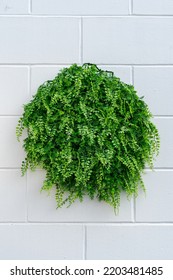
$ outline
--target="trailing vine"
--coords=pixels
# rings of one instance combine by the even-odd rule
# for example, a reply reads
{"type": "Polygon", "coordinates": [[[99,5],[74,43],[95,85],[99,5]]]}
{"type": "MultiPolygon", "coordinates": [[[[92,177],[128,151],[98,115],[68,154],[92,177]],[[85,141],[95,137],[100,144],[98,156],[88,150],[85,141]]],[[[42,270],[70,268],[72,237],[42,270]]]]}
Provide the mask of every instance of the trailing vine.
{"type": "Polygon", "coordinates": [[[16,130],[17,138],[19,139],[24,129],[27,128],[27,137],[24,141],[24,149],[26,153],[25,161],[22,162],[22,174],[24,175],[28,167],[33,171],[36,167],[40,167],[46,170],[46,177],[41,189],[49,191],[54,187],[56,188],[56,197],[57,207],[61,207],[66,201],[70,205],[78,198],[81,202],[86,194],[92,199],[97,198],[101,201],[105,201],[116,209],[117,209],[120,203],[120,195],[121,191],[125,191],[129,197],[133,194],[137,195],[139,186],[145,189],[141,175],[146,165],[152,168],[154,156],[158,154],[160,144],[158,130],[151,121],[152,116],[146,103],[144,102],[143,97],[139,98],[133,86],[125,84],[111,72],[99,69],[96,65],[90,64],[84,64],[82,67],[75,64],[70,67],[62,69],[60,73],[52,80],[46,82],[39,87],[37,92],[33,98],[28,104],[24,105],[24,112],[18,123],[16,130]]]}

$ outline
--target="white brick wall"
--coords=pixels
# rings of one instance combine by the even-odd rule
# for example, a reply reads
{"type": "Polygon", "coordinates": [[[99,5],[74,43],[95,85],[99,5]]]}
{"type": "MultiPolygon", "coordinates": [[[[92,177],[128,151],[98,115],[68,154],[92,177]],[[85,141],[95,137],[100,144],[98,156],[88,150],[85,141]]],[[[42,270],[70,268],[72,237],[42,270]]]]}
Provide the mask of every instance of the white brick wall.
{"type": "Polygon", "coordinates": [[[95,226],[95,225],[87,227],[87,235],[88,239],[86,257],[88,259],[117,259],[121,260],[126,259],[145,259],[172,259],[172,246],[173,226],[167,225],[143,225],[137,224],[131,225],[127,225],[109,225],[105,226],[101,225],[95,226]]]}
{"type": "Polygon", "coordinates": [[[91,17],[83,19],[83,52],[84,62],[90,61],[95,63],[112,64],[168,64],[173,63],[173,48],[171,47],[173,44],[173,35],[172,37],[173,23],[172,18],[141,17],[130,16],[132,17],[98,17],[100,18],[91,17]]]}
{"type": "Polygon", "coordinates": [[[133,0],[133,10],[134,14],[143,15],[172,15],[173,11],[173,1],[171,0],[133,0]]]}
{"type": "Polygon", "coordinates": [[[68,18],[48,17],[44,17],[31,16],[27,17],[2,17],[0,20],[0,30],[1,46],[0,59],[1,63],[14,63],[12,64],[20,63],[24,64],[27,63],[68,63],[79,62],[79,34],[80,28],[79,24],[80,22],[79,18],[68,18]],[[5,32],[4,26],[8,31],[9,32],[5,32]]]}
{"type": "Polygon", "coordinates": [[[28,14],[29,10],[29,1],[27,0],[1,0],[0,3],[0,14],[4,15],[11,14],[28,14]]]}
{"type": "Polygon", "coordinates": [[[173,191],[172,187],[173,177],[173,38],[173,0],[167,0],[52,0],[2,0],[0,4],[0,259],[173,259],[173,191]],[[144,179],[147,191],[145,196],[141,190],[138,198],[129,200],[122,194],[120,212],[115,217],[113,209],[104,203],[90,201],[87,197],[82,204],[77,202],[69,208],[56,209],[53,190],[49,197],[45,192],[39,193],[46,172],[38,170],[33,173],[29,171],[26,176],[21,177],[20,168],[21,162],[25,157],[22,145],[16,141],[15,130],[18,119],[22,112],[22,104],[28,102],[41,83],[54,77],[62,67],[67,66],[75,62],[81,64],[85,62],[94,62],[104,69],[111,70],[125,82],[134,84],[140,96],[144,96],[154,116],[153,120],[158,127],[161,138],[161,147],[160,154],[155,163],[154,173],[147,169],[144,179]]]}
{"type": "Polygon", "coordinates": [[[28,101],[29,101],[29,89],[28,85],[29,81],[28,77],[29,73],[29,69],[28,67],[14,66],[15,67],[9,66],[0,66],[0,114],[3,115],[18,115],[22,113],[22,106],[20,106],[28,101]]]}
{"type": "Polygon", "coordinates": [[[50,15],[54,14],[59,15],[97,15],[122,15],[126,14],[126,16],[129,12],[129,1],[127,0],[81,0],[70,0],[72,1],[66,0],[33,0],[32,7],[33,14],[43,14],[50,15]]]}

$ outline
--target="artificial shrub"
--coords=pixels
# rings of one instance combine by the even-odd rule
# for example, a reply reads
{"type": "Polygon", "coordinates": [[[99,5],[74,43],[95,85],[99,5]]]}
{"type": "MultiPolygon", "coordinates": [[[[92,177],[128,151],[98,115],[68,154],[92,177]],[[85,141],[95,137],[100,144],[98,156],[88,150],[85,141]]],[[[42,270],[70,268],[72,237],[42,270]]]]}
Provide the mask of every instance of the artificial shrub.
{"type": "Polygon", "coordinates": [[[56,189],[56,197],[57,207],[61,207],[66,201],[70,206],[77,198],[81,201],[86,194],[92,199],[97,197],[99,201],[104,201],[117,209],[120,203],[120,192],[125,191],[129,197],[133,194],[137,195],[139,186],[144,189],[144,184],[141,176],[146,164],[152,168],[153,164],[153,157],[158,154],[159,148],[159,137],[157,128],[151,121],[152,116],[147,105],[142,98],[138,96],[133,86],[125,84],[111,72],[99,69],[96,65],[90,64],[84,64],[82,67],[75,64],[70,67],[62,69],[60,73],[52,80],[46,82],[39,87],[37,92],[33,98],[28,104],[24,105],[24,113],[20,119],[16,130],[17,138],[21,137],[23,129],[27,128],[27,137],[24,141],[24,149],[26,153],[25,161],[22,164],[22,174],[24,174],[29,167],[33,171],[36,167],[40,167],[46,170],[46,177],[42,189],[50,191],[54,186],[56,189]]]}

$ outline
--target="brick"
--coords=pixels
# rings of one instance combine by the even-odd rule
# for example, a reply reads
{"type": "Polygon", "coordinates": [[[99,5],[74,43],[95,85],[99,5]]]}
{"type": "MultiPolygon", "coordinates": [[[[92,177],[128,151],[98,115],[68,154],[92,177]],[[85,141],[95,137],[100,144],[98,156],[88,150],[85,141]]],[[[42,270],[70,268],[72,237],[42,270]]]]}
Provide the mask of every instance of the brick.
{"type": "Polygon", "coordinates": [[[173,93],[172,95],[173,89],[172,77],[173,75],[173,67],[134,67],[134,83],[135,87],[138,92],[139,96],[144,96],[144,101],[148,104],[152,114],[157,115],[173,115],[173,106],[172,108],[173,100],[173,93]]]}
{"type": "Polygon", "coordinates": [[[0,14],[5,14],[3,15],[10,14],[27,14],[29,10],[29,0],[2,0],[4,1],[0,1],[0,14]]]}
{"type": "Polygon", "coordinates": [[[144,176],[144,180],[146,188],[146,196],[140,192],[138,197],[136,200],[136,221],[145,222],[173,222],[173,203],[172,205],[173,197],[173,190],[172,186],[173,178],[173,171],[167,170],[157,170],[153,172],[149,172],[144,176]]]}
{"type": "MultiPolygon", "coordinates": [[[[45,82],[45,81],[54,79],[55,77],[58,73],[60,69],[64,68],[64,66],[60,67],[61,66],[32,66],[31,69],[31,93],[32,95],[36,93],[39,86],[45,82]]],[[[66,67],[68,67],[67,65],[66,67]]]]}
{"type": "Polygon", "coordinates": [[[87,259],[103,260],[107,259],[112,260],[145,260],[150,259],[157,260],[162,259],[168,260],[173,258],[173,252],[172,248],[173,238],[173,226],[171,225],[164,226],[148,225],[117,225],[119,226],[111,225],[106,225],[102,226],[87,226],[87,259]]]}
{"type": "Polygon", "coordinates": [[[21,177],[21,173],[20,170],[0,170],[0,222],[22,222],[26,221],[26,177],[21,177]]]}
{"type": "Polygon", "coordinates": [[[133,0],[133,12],[134,14],[147,15],[173,15],[173,1],[171,0],[133,0]]]}
{"type": "Polygon", "coordinates": [[[43,182],[45,178],[45,172],[36,170],[38,171],[28,173],[28,218],[30,222],[67,222],[110,222],[127,221],[131,221],[131,201],[127,200],[126,196],[123,194],[121,198],[121,204],[118,215],[115,215],[113,208],[108,205],[109,204],[99,202],[96,200],[90,200],[87,196],[81,204],[77,199],[69,208],[65,206],[56,210],[55,190],[51,191],[50,195],[44,191],[40,194],[40,190],[42,186],[43,182]]]}
{"type": "Polygon", "coordinates": [[[16,126],[19,118],[17,117],[2,117],[4,118],[0,118],[0,136],[1,134],[0,141],[0,167],[6,168],[11,167],[20,167],[22,162],[23,161],[25,157],[24,152],[22,146],[24,144],[18,142],[16,138],[16,126]]]}
{"type": "Polygon", "coordinates": [[[29,100],[28,79],[28,68],[26,67],[14,67],[9,66],[5,67],[0,67],[0,93],[1,91],[0,98],[0,115],[18,115],[22,113],[23,109],[23,104],[27,102],[29,100]]]}
{"type": "Polygon", "coordinates": [[[4,17],[0,19],[0,36],[1,40],[0,51],[0,59],[1,63],[71,63],[79,61],[79,19],[77,18],[40,17],[10,17],[6,18],[4,17]],[[4,33],[4,29],[9,31],[4,33]]]}
{"type": "Polygon", "coordinates": [[[173,39],[172,35],[173,27],[173,18],[159,18],[131,17],[103,18],[99,18],[85,18],[83,21],[83,52],[84,62],[88,62],[100,64],[169,64],[173,63],[173,47],[172,49],[173,39]]]}
{"type": "Polygon", "coordinates": [[[173,129],[172,131],[173,123],[173,118],[154,118],[153,122],[154,122],[158,129],[160,137],[160,151],[159,155],[156,159],[154,163],[155,168],[156,167],[160,167],[169,168],[173,167],[173,144],[172,146],[173,140],[173,129]]]}
{"type": "Polygon", "coordinates": [[[13,224],[11,225],[0,225],[0,260],[7,260],[13,259],[28,260],[28,259],[35,260],[46,260],[50,259],[61,260],[66,259],[70,260],[74,259],[82,259],[83,251],[83,226],[74,225],[51,225],[47,224],[41,225],[30,225],[32,224],[18,225],[13,224]]]}
{"type": "Polygon", "coordinates": [[[76,0],[70,0],[72,1],[64,0],[65,1],[57,0],[33,0],[32,7],[32,12],[35,14],[43,14],[50,15],[48,14],[65,15],[114,15],[125,14],[125,15],[129,13],[129,1],[127,0],[94,0],[96,1],[88,0],[82,0],[84,1],[76,0]]]}

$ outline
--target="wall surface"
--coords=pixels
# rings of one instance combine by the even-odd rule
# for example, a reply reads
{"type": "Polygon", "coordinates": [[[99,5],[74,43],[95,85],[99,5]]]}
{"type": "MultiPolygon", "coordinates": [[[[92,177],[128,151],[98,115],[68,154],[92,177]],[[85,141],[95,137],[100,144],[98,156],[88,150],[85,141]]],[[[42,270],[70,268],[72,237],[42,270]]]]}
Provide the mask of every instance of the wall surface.
{"type": "Polygon", "coordinates": [[[1,0],[0,5],[0,259],[173,259],[173,35],[173,1],[169,0],[39,0],[1,0]],[[77,202],[70,207],[57,210],[53,190],[50,196],[40,190],[46,172],[39,170],[33,173],[28,171],[26,176],[21,177],[20,166],[25,156],[21,143],[16,142],[15,129],[19,117],[22,113],[22,104],[28,102],[40,84],[46,80],[54,78],[60,68],[76,63],[81,64],[85,62],[95,63],[106,69],[110,69],[125,82],[134,84],[140,96],[144,96],[154,116],[154,121],[159,130],[161,141],[161,147],[160,154],[155,163],[154,171],[147,170],[144,179],[147,190],[147,195],[140,191],[138,198],[127,200],[126,196],[122,194],[120,212],[116,217],[113,210],[107,204],[91,201],[86,197],[84,203],[77,202]]]}

